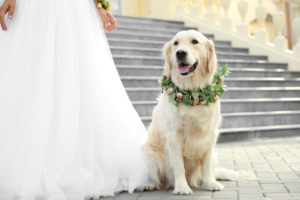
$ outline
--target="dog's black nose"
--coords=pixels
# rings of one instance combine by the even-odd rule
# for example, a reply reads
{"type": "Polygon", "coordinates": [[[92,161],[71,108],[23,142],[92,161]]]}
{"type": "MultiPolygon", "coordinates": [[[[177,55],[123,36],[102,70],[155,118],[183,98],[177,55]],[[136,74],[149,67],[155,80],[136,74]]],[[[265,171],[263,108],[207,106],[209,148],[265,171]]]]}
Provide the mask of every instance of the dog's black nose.
{"type": "Polygon", "coordinates": [[[179,59],[183,59],[187,56],[187,52],[182,50],[180,50],[176,52],[176,57],[179,59]]]}

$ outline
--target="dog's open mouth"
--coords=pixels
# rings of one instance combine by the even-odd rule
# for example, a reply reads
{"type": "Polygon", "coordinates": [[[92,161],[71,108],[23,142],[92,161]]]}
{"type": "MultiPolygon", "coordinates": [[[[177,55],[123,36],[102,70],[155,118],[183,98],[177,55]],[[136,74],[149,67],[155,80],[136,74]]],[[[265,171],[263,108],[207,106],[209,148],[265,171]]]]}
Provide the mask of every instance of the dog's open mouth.
{"type": "Polygon", "coordinates": [[[187,75],[191,73],[197,68],[198,62],[196,62],[192,65],[191,65],[184,63],[180,63],[178,67],[179,73],[182,75],[187,75]]]}

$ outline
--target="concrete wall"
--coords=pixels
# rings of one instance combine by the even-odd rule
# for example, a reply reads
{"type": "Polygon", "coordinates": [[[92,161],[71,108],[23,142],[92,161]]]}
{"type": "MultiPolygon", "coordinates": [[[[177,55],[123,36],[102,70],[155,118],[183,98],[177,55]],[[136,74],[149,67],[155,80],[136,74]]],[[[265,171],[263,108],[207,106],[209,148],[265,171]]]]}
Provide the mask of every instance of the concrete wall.
{"type": "Polygon", "coordinates": [[[150,9],[151,7],[150,2],[151,4],[151,0],[121,0],[122,12],[123,15],[134,16],[144,17],[148,17],[149,15],[150,9]]]}

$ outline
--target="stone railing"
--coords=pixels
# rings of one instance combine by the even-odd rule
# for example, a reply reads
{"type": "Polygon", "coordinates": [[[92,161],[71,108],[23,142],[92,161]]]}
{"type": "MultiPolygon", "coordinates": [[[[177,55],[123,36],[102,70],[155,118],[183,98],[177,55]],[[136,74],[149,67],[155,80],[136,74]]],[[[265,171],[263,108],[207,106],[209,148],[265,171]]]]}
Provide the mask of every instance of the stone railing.
{"type": "MultiPolygon", "coordinates": [[[[278,0],[269,1],[272,5],[274,9],[267,15],[272,17],[272,28],[268,28],[266,6],[262,5],[262,0],[258,0],[256,4],[256,8],[251,10],[256,13],[251,13],[256,24],[258,24],[257,30],[252,34],[250,34],[249,30],[253,25],[253,21],[245,20],[245,18],[249,13],[248,4],[254,2],[249,0],[235,0],[234,3],[230,0],[163,0],[165,5],[159,7],[164,8],[164,16],[171,19],[184,21],[187,25],[196,26],[202,33],[213,33],[217,39],[227,39],[231,40],[234,46],[245,46],[249,47],[251,53],[267,54],[271,62],[288,62],[288,69],[292,71],[300,71],[300,0],[278,0]],[[296,44],[290,49],[287,48],[287,38],[283,35],[283,31],[286,25],[285,13],[282,8],[284,8],[284,3],[287,1],[296,13],[296,17],[292,21],[291,28],[297,40],[296,44]],[[229,11],[238,11],[241,19],[237,25],[237,22],[229,11]]],[[[158,13],[163,13],[154,7],[149,10],[150,16],[159,18],[158,13]]],[[[157,0],[151,0],[153,5],[160,5],[157,0]]]]}

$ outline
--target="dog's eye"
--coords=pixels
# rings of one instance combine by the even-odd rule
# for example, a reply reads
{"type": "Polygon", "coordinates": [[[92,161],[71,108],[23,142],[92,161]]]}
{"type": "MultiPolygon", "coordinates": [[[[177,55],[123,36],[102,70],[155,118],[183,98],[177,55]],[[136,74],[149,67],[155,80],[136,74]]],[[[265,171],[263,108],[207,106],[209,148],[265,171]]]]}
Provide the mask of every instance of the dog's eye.
{"type": "Polygon", "coordinates": [[[178,45],[178,41],[175,41],[174,44],[174,46],[177,46],[178,45]]]}
{"type": "Polygon", "coordinates": [[[192,44],[198,44],[199,43],[198,40],[194,40],[196,39],[192,40],[192,44]]]}

